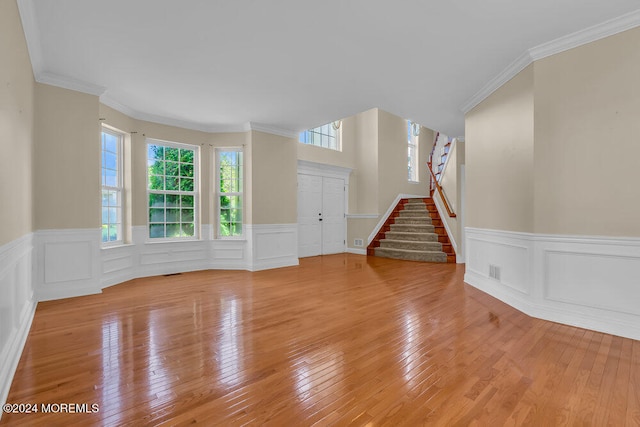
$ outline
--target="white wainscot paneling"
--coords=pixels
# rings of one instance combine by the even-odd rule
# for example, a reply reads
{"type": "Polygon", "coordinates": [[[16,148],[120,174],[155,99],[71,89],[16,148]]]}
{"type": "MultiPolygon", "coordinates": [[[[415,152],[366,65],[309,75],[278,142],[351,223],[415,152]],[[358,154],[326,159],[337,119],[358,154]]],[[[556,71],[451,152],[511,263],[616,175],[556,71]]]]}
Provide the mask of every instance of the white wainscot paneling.
{"type": "Polygon", "coordinates": [[[276,224],[274,225],[248,225],[248,232],[251,233],[252,259],[250,271],[255,271],[267,269],[298,265],[298,247],[297,224],[276,224]]]}
{"type": "Polygon", "coordinates": [[[220,269],[246,269],[247,263],[247,259],[249,255],[247,252],[247,240],[225,239],[212,240],[211,257],[212,255],[211,268],[220,269]]]}
{"type": "Polygon", "coordinates": [[[117,284],[131,279],[137,276],[136,267],[138,263],[136,249],[134,245],[123,245],[121,246],[106,247],[101,249],[101,274],[101,287],[103,288],[117,284]]]}
{"type": "Polygon", "coordinates": [[[29,234],[0,247],[0,404],[4,404],[28,334],[35,311],[36,303],[34,296],[32,281],[32,267],[33,235],[29,234]]]}
{"type": "Polygon", "coordinates": [[[209,257],[209,241],[183,241],[179,242],[146,243],[140,249],[139,260],[140,258],[139,276],[143,276],[167,274],[190,271],[204,270],[210,268],[209,257]]]}
{"type": "Polygon", "coordinates": [[[503,292],[515,291],[526,296],[531,293],[532,280],[531,269],[531,237],[525,233],[511,233],[507,234],[498,232],[488,234],[479,230],[467,229],[467,254],[467,271],[472,273],[486,280],[488,285],[499,289],[503,292]],[[490,277],[490,266],[496,266],[499,271],[499,280],[490,277]]]}
{"type": "Polygon", "coordinates": [[[466,228],[467,261],[466,282],[534,317],[640,340],[640,239],[583,236],[543,235],[466,228]],[[500,267],[500,281],[489,277],[489,264],[500,267]]]}
{"type": "Polygon", "coordinates": [[[64,298],[101,292],[99,263],[100,259],[100,229],[77,229],[75,230],[40,230],[35,233],[36,263],[36,293],[38,301],[64,298]]]}

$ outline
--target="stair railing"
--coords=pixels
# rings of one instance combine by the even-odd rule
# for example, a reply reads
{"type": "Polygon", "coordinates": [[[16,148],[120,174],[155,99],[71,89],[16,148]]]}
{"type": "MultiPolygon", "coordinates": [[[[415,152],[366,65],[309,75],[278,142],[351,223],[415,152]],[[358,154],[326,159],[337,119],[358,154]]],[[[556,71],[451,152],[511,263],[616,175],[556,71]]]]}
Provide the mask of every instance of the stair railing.
{"type": "Polygon", "coordinates": [[[430,193],[432,197],[435,190],[437,190],[444,205],[446,210],[449,217],[456,217],[456,215],[451,208],[449,203],[441,186],[433,170],[432,162],[433,156],[437,143],[439,135],[439,132],[437,132],[431,153],[428,160],[427,164],[431,179],[430,180],[430,193]]]}

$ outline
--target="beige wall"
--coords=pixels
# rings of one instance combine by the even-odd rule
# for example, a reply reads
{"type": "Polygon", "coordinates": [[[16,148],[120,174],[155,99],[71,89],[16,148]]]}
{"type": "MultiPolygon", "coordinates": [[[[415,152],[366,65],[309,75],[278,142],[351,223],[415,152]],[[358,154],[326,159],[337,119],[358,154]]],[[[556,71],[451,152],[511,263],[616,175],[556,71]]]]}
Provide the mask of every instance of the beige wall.
{"type": "Polygon", "coordinates": [[[260,132],[252,131],[251,151],[253,160],[251,164],[252,176],[253,206],[252,210],[253,224],[292,224],[297,223],[297,153],[296,146],[299,142],[295,139],[260,132]]]}
{"type": "Polygon", "coordinates": [[[356,148],[356,159],[355,166],[350,179],[350,196],[349,213],[372,214],[380,213],[378,209],[378,163],[379,159],[378,146],[378,109],[374,108],[358,114],[353,119],[354,132],[352,141],[356,148]]]}
{"type": "Polygon", "coordinates": [[[640,236],[640,137],[640,28],[636,28],[535,62],[535,229],[537,233],[617,236],[640,236]]]}
{"type": "Polygon", "coordinates": [[[467,113],[465,118],[466,192],[466,226],[472,227],[523,232],[533,232],[534,227],[533,214],[534,203],[533,182],[534,113],[533,106],[534,75],[532,64],[467,113]]]}
{"type": "MultiPolygon", "coordinates": [[[[442,220],[446,222],[454,240],[458,245],[460,241],[459,219],[460,213],[458,206],[460,206],[458,197],[459,193],[459,166],[458,161],[459,143],[456,142],[449,151],[446,168],[442,176],[441,185],[450,208],[456,215],[456,217],[450,217],[445,210],[442,216],[442,220]]],[[[439,200],[440,206],[445,207],[437,190],[432,197],[439,200]]]]}
{"type": "Polygon", "coordinates": [[[0,144],[3,154],[0,158],[0,197],[2,198],[0,212],[0,246],[10,242],[32,231],[32,168],[34,105],[34,81],[30,61],[18,11],[16,1],[1,1],[0,6],[0,68],[0,144]]]}
{"type": "Polygon", "coordinates": [[[378,130],[379,135],[378,146],[378,154],[379,158],[378,167],[379,194],[378,207],[380,213],[384,213],[399,193],[428,196],[428,183],[426,163],[430,152],[427,147],[431,148],[433,141],[433,133],[421,130],[419,138],[418,157],[419,183],[408,182],[407,159],[407,123],[405,119],[379,109],[378,130]]]}
{"type": "Polygon", "coordinates": [[[99,104],[98,97],[44,84],[36,84],[35,93],[35,134],[34,177],[34,228],[38,230],[45,229],[100,228],[100,185],[99,104]]]}

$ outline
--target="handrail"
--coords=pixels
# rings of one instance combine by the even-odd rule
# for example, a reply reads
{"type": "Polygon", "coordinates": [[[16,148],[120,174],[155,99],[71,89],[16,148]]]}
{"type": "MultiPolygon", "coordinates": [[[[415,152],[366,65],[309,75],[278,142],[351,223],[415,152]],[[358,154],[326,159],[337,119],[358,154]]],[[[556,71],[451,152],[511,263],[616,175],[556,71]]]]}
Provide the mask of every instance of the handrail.
{"type": "Polygon", "coordinates": [[[438,182],[432,168],[432,162],[427,163],[429,171],[431,175],[432,181],[435,185],[436,189],[437,189],[441,199],[443,202],[449,217],[456,217],[456,215],[451,209],[449,205],[445,196],[442,188],[438,182]]]}

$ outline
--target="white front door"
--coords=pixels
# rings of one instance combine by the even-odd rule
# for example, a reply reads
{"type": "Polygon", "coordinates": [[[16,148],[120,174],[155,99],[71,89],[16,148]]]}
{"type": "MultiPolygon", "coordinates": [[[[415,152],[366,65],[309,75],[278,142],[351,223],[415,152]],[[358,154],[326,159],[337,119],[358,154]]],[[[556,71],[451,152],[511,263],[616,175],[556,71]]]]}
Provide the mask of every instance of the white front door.
{"type": "Polygon", "coordinates": [[[322,254],[343,253],[345,246],[345,238],[344,234],[345,226],[345,211],[344,200],[345,196],[344,183],[342,179],[323,177],[322,205],[322,254]]]}
{"type": "Polygon", "coordinates": [[[344,252],[345,228],[345,203],[344,180],[335,178],[323,177],[314,175],[298,174],[298,221],[299,257],[304,257],[344,252]]]}

